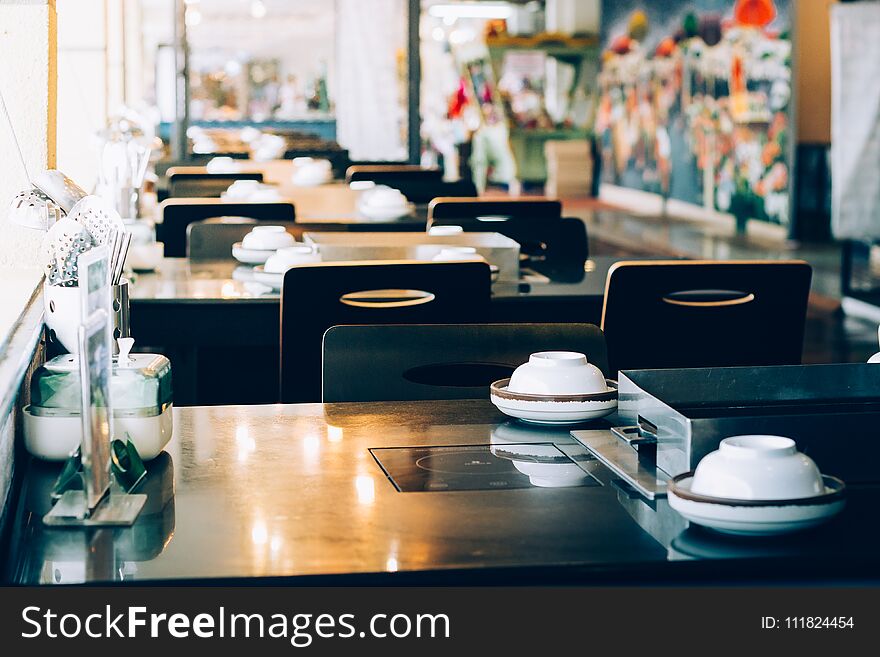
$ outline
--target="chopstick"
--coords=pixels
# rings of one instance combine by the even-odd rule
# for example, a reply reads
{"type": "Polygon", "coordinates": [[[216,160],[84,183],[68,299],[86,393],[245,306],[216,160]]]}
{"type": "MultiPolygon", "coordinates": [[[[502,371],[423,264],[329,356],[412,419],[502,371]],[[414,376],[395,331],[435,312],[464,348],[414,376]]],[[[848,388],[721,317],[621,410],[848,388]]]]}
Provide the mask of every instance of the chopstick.
{"type": "Polygon", "coordinates": [[[119,248],[115,259],[112,264],[112,282],[114,286],[120,284],[124,269],[124,265],[130,246],[132,236],[130,232],[125,231],[119,241],[119,248]]]}

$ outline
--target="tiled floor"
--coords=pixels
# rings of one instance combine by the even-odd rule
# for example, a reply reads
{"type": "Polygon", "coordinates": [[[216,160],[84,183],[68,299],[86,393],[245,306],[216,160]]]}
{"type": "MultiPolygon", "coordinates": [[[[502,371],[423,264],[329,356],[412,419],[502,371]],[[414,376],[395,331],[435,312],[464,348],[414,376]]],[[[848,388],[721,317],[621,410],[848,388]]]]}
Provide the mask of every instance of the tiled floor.
{"type": "Polygon", "coordinates": [[[857,318],[845,316],[840,309],[840,248],[835,244],[813,244],[797,243],[760,231],[744,236],[723,225],[699,223],[694,221],[632,215],[590,200],[566,200],[564,206],[566,215],[583,217],[588,226],[592,254],[661,255],[713,259],[804,259],[813,266],[813,275],[811,303],[807,321],[803,362],[808,363],[863,362],[878,349],[877,324],[857,318]]]}

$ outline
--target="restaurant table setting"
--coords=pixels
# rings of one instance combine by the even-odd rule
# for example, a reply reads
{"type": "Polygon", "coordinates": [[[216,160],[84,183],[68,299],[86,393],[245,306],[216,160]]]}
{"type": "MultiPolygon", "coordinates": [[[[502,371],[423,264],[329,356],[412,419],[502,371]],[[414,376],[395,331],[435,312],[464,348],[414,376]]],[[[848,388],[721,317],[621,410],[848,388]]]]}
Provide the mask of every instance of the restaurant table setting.
{"type": "Polygon", "coordinates": [[[668,506],[692,523],[723,533],[759,536],[798,532],[826,522],[843,512],[851,486],[874,485],[878,446],[865,429],[880,410],[880,401],[875,392],[880,384],[880,370],[871,365],[846,364],[778,367],[624,371],[619,375],[618,425],[610,433],[576,429],[572,434],[646,502],[668,497],[668,506]]]}
{"type": "MultiPolygon", "coordinates": [[[[265,292],[280,291],[283,284],[284,273],[290,268],[297,265],[318,263],[322,260],[319,250],[316,245],[297,242],[284,226],[266,225],[257,225],[239,242],[232,246],[232,256],[244,266],[235,268],[233,278],[246,284],[254,282],[261,286],[265,286],[265,292]]],[[[262,292],[261,288],[257,287],[253,291],[262,292]]]]}
{"type": "MultiPolygon", "coordinates": [[[[798,578],[818,581],[858,572],[863,578],[880,570],[873,542],[878,535],[871,522],[875,488],[855,485],[848,495],[847,506],[823,527],[778,535],[731,535],[702,527],[674,509],[665,495],[649,500],[627,484],[576,436],[587,432],[609,434],[614,415],[569,427],[537,425],[505,417],[484,400],[176,408],[176,435],[168,447],[174,455],[175,493],[150,496],[156,510],[95,551],[67,531],[35,525],[55,472],[39,461],[29,465],[22,502],[32,513],[18,513],[7,572],[18,583],[65,583],[134,580],[152,581],[309,576],[328,582],[359,574],[377,578],[447,572],[446,582],[490,583],[494,581],[593,582],[612,576],[623,582],[659,578],[694,581],[707,577],[798,578]],[[285,477],[276,477],[279,452],[292,454],[285,477]],[[707,562],[724,560],[724,570],[707,570],[707,562]],[[117,569],[101,567],[109,557],[117,569]]],[[[169,480],[162,467],[170,457],[161,453],[145,481],[169,480]]]]}

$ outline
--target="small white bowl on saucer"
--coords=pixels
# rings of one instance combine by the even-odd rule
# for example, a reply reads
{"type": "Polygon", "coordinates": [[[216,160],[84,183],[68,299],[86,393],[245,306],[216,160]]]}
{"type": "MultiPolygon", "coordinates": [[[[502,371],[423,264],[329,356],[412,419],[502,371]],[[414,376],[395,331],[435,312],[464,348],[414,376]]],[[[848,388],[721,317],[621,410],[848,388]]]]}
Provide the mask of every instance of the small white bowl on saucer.
{"type": "Polygon", "coordinates": [[[768,535],[798,531],[824,522],[841,511],[845,503],[843,482],[833,477],[823,476],[810,458],[797,451],[795,442],[788,437],[765,435],[742,435],[722,440],[718,449],[702,459],[694,472],[680,475],[671,481],[668,488],[669,505],[691,522],[724,533],[751,535],[768,535]]]}
{"type": "Polygon", "coordinates": [[[325,159],[316,159],[308,157],[299,157],[292,160],[294,170],[291,179],[292,183],[297,186],[306,187],[316,186],[324,184],[332,180],[332,169],[330,161],[325,159]]]}
{"type": "Polygon", "coordinates": [[[294,246],[296,243],[295,238],[288,232],[284,226],[274,225],[256,225],[242,240],[242,247],[251,250],[276,250],[287,247],[294,246]]]}
{"type": "Polygon", "coordinates": [[[365,218],[376,221],[389,221],[411,215],[413,206],[399,190],[382,185],[378,185],[363,192],[358,200],[357,206],[360,214],[365,218]]]}
{"type": "Polygon", "coordinates": [[[282,248],[266,260],[265,265],[254,267],[254,280],[276,289],[280,290],[283,284],[284,273],[293,266],[322,262],[319,252],[313,247],[305,244],[298,244],[294,246],[282,248]]]}
{"type": "Polygon", "coordinates": [[[556,425],[577,423],[606,416],[617,409],[617,382],[606,380],[600,369],[589,363],[585,355],[577,352],[549,351],[532,354],[528,363],[517,368],[509,379],[500,380],[490,385],[490,399],[503,413],[528,422],[556,425]]]}
{"type": "Polygon", "coordinates": [[[232,248],[233,257],[240,262],[252,265],[263,264],[279,249],[293,246],[297,243],[295,239],[283,226],[271,225],[260,225],[254,227],[241,241],[234,244],[232,248]]]}
{"type": "Polygon", "coordinates": [[[256,180],[237,180],[231,184],[227,190],[220,196],[223,200],[235,202],[273,202],[281,200],[281,196],[277,186],[266,184],[256,180]]]}

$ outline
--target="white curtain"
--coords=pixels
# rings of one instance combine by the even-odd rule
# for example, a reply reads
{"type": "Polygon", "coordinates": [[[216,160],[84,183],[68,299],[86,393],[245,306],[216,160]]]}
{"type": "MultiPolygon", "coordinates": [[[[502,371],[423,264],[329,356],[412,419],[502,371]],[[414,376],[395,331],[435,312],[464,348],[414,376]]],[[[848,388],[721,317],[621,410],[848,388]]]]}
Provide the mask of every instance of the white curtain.
{"type": "Polygon", "coordinates": [[[880,95],[880,3],[836,4],[832,9],[831,43],[832,47],[832,225],[836,238],[872,241],[880,239],[880,95]]]}
{"type": "Polygon", "coordinates": [[[336,36],[336,103],[337,141],[348,149],[353,160],[406,160],[407,151],[403,129],[406,123],[405,75],[401,75],[405,68],[399,66],[400,57],[405,61],[407,38],[407,2],[403,0],[336,0],[337,17],[336,36]]]}

